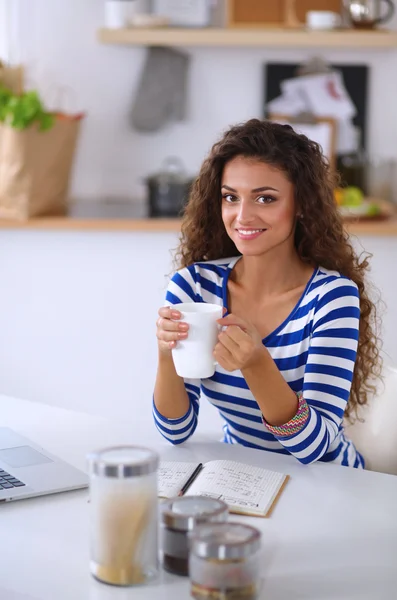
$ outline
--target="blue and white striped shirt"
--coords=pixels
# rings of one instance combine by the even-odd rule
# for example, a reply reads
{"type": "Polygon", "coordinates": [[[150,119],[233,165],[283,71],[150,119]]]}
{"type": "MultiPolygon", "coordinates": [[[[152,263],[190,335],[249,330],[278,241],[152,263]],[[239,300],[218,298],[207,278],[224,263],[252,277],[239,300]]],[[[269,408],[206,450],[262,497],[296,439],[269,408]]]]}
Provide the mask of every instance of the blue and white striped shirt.
{"type": "MultiPolygon", "coordinates": [[[[189,410],[179,419],[166,419],[153,404],[155,424],[163,436],[173,444],[183,443],[195,432],[199,415],[199,400],[204,398],[217,408],[225,423],[223,427],[223,441],[294,456],[302,463],[309,464],[319,460],[355,467],[364,467],[364,461],[351,442],[344,436],[342,420],[350,392],[358,343],[360,310],[358,289],[355,283],[338,273],[321,268],[315,270],[301,298],[286,320],[263,340],[284,379],[295,393],[302,392],[309,407],[309,418],[300,431],[287,437],[277,437],[267,429],[263,421],[261,411],[240,371],[228,372],[218,365],[213,377],[202,380],[184,380],[190,403],[189,410]]],[[[166,305],[184,302],[204,302],[220,304],[227,308],[227,280],[239,257],[194,264],[177,272],[169,283],[166,296],[166,305]]]]}

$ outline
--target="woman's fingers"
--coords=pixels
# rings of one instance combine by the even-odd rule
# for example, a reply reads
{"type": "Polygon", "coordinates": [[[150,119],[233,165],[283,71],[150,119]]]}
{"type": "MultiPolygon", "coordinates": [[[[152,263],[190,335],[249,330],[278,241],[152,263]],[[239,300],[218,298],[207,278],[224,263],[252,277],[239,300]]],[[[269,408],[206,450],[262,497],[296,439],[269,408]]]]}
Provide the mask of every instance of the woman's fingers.
{"type": "Polygon", "coordinates": [[[221,332],[218,337],[219,341],[219,343],[223,345],[231,354],[233,354],[239,350],[239,346],[237,342],[231,337],[229,331],[229,326],[226,331],[221,332]]]}
{"type": "Polygon", "coordinates": [[[180,312],[175,310],[170,307],[163,307],[158,310],[159,317],[156,322],[157,328],[164,331],[173,332],[177,332],[186,333],[190,327],[185,323],[178,321],[182,316],[180,312]]]}
{"type": "Polygon", "coordinates": [[[235,317],[232,313],[227,316],[222,318],[217,321],[220,326],[224,327],[235,326],[240,328],[243,332],[249,330],[249,324],[245,321],[239,317],[235,317]]]}
{"type": "Polygon", "coordinates": [[[186,333],[190,327],[185,323],[184,323],[160,317],[157,321],[157,327],[162,330],[170,332],[181,332],[186,333]]]}
{"type": "Polygon", "coordinates": [[[170,349],[174,348],[178,340],[183,340],[187,338],[189,326],[185,323],[178,321],[182,316],[180,312],[170,307],[161,307],[158,312],[159,316],[156,322],[157,330],[156,334],[161,346],[170,349]]]}
{"type": "Polygon", "coordinates": [[[240,326],[229,325],[223,333],[226,335],[238,345],[248,341],[250,338],[250,336],[246,331],[242,330],[240,326]]]}
{"type": "Polygon", "coordinates": [[[226,370],[230,372],[235,370],[236,368],[234,365],[233,357],[230,351],[224,346],[219,342],[215,345],[214,353],[214,357],[217,362],[226,370]]]}
{"type": "Polygon", "coordinates": [[[159,316],[163,318],[170,319],[178,320],[182,317],[181,312],[171,307],[161,307],[158,312],[159,316]]]}
{"type": "Polygon", "coordinates": [[[158,329],[157,333],[157,337],[159,340],[168,342],[182,340],[187,338],[188,332],[168,331],[162,329],[158,329]]]}

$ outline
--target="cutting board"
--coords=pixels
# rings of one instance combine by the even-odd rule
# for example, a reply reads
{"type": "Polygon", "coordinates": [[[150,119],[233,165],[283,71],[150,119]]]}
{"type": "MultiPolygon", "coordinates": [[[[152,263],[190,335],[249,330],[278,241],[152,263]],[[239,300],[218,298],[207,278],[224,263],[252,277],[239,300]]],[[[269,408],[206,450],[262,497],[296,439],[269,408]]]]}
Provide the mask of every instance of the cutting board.
{"type": "MultiPolygon", "coordinates": [[[[228,27],[282,27],[287,25],[288,4],[288,0],[228,0],[228,14],[227,23],[228,27]]],[[[296,0],[295,5],[295,12],[299,22],[304,26],[307,11],[312,10],[326,10],[340,13],[342,9],[342,0],[296,0]]]]}

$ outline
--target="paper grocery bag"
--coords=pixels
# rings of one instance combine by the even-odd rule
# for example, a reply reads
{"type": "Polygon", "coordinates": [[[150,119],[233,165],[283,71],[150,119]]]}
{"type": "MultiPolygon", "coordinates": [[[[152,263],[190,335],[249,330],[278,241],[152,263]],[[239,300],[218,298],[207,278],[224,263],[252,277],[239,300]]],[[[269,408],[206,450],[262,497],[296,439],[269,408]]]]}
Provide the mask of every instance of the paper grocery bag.
{"type": "Polygon", "coordinates": [[[11,91],[15,94],[22,94],[23,89],[24,70],[22,66],[5,66],[0,60],[0,84],[11,91]]]}
{"type": "Polygon", "coordinates": [[[0,124],[0,219],[25,219],[38,216],[66,214],[68,207],[68,190],[82,115],[71,116],[58,114],[51,129],[41,132],[36,123],[25,130],[17,130],[5,124],[0,124]]]}

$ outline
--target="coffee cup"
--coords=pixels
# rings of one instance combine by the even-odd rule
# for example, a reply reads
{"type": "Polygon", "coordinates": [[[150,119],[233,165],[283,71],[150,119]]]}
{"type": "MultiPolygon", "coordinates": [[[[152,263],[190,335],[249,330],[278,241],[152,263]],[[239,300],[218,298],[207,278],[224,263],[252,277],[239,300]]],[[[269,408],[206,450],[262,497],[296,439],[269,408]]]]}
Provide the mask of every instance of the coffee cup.
{"type": "Polygon", "coordinates": [[[340,14],[330,11],[308,11],[306,15],[306,25],[308,29],[315,30],[321,30],[334,29],[341,26],[342,19],[340,14]]]}
{"type": "Polygon", "coordinates": [[[215,371],[216,362],[214,358],[213,353],[218,337],[220,329],[217,320],[222,318],[223,314],[223,309],[221,305],[206,303],[187,303],[177,304],[173,308],[182,314],[180,321],[189,324],[189,329],[187,339],[178,341],[175,348],[171,351],[176,372],[181,377],[188,379],[204,379],[212,376],[215,371]]]}

